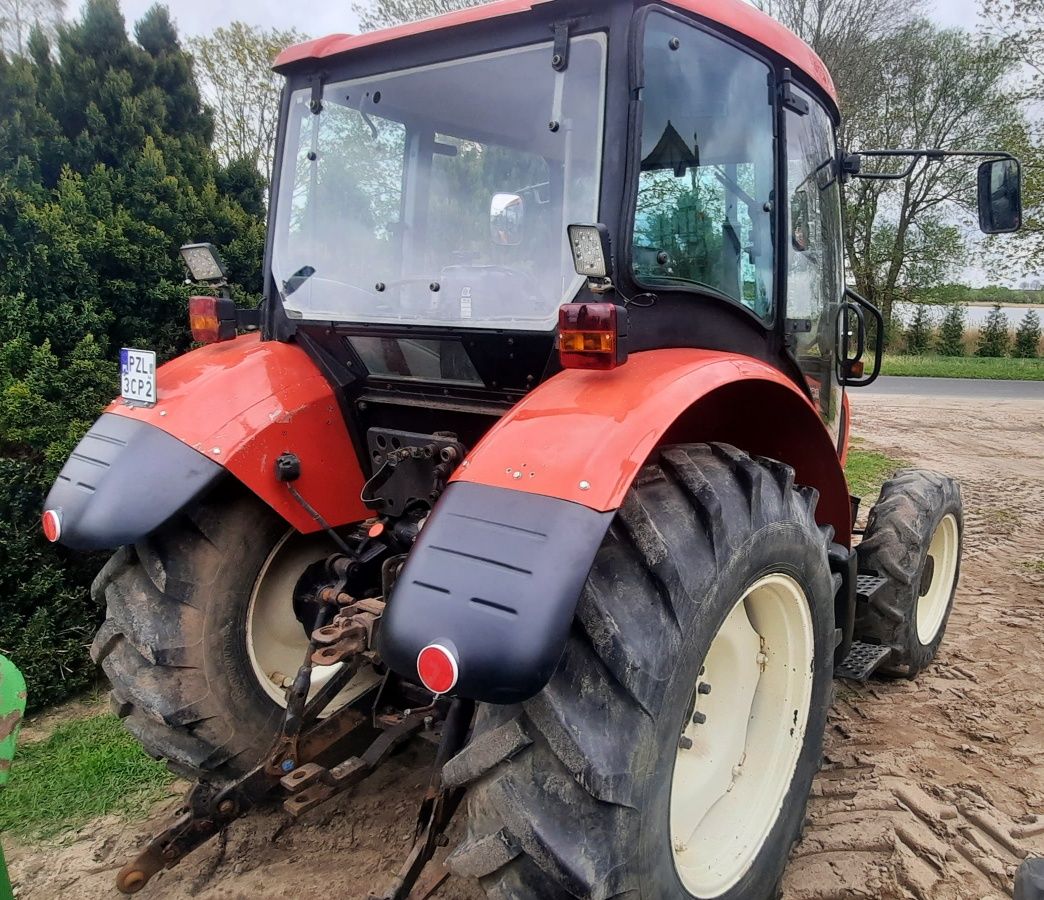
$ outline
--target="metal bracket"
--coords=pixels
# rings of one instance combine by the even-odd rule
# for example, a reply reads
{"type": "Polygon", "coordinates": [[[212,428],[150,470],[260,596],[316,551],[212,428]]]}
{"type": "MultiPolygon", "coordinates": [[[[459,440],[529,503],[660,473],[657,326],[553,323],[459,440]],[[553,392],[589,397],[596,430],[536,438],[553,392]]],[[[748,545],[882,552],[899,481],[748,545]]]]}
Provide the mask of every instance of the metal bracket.
{"type": "Polygon", "coordinates": [[[561,22],[552,26],[554,33],[554,43],[552,59],[552,68],[557,72],[564,72],[568,68],[570,47],[570,32],[573,22],[561,22]]]}
{"type": "Polygon", "coordinates": [[[309,110],[313,115],[317,115],[322,111],[323,107],[322,98],[324,82],[327,76],[325,72],[320,72],[308,78],[311,85],[311,96],[309,104],[309,110]]]}
{"type": "MultiPolygon", "coordinates": [[[[267,799],[280,788],[280,779],[299,768],[307,769],[314,760],[342,743],[354,731],[367,723],[367,717],[351,707],[342,708],[323,721],[317,718],[347,682],[356,667],[346,666],[327,683],[311,701],[307,699],[311,682],[312,656],[318,643],[313,639],[309,644],[308,654],[289,693],[287,707],[279,735],[265,758],[245,776],[223,788],[199,781],[189,790],[182,814],[163,831],[154,837],[137,857],[122,868],[116,878],[117,889],[124,894],[136,893],[160,870],[174,866],[187,854],[208,841],[227,825],[267,799]]],[[[386,736],[387,732],[376,739],[378,743],[386,736]]]]}
{"type": "Polygon", "coordinates": [[[810,111],[810,106],[807,100],[796,95],[794,91],[795,82],[790,68],[784,68],[780,87],[781,101],[784,108],[802,116],[808,115],[810,111]]]}
{"type": "Polygon", "coordinates": [[[433,506],[459,461],[464,458],[465,450],[453,433],[441,433],[427,435],[388,429],[371,428],[367,434],[370,455],[374,462],[375,473],[362,490],[362,500],[370,508],[388,516],[401,516],[413,505],[421,503],[433,506]]]}

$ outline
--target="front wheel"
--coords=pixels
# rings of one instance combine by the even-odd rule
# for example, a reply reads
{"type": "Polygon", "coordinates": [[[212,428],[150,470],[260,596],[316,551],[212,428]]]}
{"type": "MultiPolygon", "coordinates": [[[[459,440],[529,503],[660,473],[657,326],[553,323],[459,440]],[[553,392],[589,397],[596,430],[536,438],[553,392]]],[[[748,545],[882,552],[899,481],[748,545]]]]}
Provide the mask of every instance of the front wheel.
{"type": "Polygon", "coordinates": [[[954,479],[929,471],[912,469],[901,471],[883,485],[878,503],[871,510],[864,539],[857,548],[860,572],[872,572],[889,579],[890,589],[876,594],[857,612],[856,637],[860,640],[892,648],[887,670],[912,678],[934,660],[944,636],[958,585],[963,538],[963,508],[959,484],[954,479]]]}
{"type": "Polygon", "coordinates": [[[449,784],[470,784],[468,837],[450,859],[455,871],[479,877],[489,896],[504,900],[616,897],[752,900],[773,897],[792,845],[798,839],[808,795],[818,766],[831,689],[834,622],[827,534],[814,522],[815,491],[794,487],[792,469],[721,445],[670,447],[642,471],[596,557],[563,659],[547,688],[519,707],[481,706],[471,742],[443,771],[449,784]]]}

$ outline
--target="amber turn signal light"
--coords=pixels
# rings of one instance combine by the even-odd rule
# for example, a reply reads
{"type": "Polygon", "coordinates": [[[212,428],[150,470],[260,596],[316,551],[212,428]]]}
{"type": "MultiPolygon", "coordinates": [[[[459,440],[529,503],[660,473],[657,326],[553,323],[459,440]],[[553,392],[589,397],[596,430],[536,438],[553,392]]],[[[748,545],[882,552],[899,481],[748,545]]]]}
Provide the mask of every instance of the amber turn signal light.
{"type": "Polygon", "coordinates": [[[193,339],[198,342],[208,344],[232,340],[236,337],[236,312],[234,303],[231,299],[205,296],[197,296],[189,298],[189,321],[193,339]]]}
{"type": "Polygon", "coordinates": [[[625,344],[627,316],[626,310],[611,303],[575,303],[563,305],[560,309],[559,320],[559,348],[561,365],[565,368],[600,370],[610,370],[626,362],[627,352],[625,344]]]}

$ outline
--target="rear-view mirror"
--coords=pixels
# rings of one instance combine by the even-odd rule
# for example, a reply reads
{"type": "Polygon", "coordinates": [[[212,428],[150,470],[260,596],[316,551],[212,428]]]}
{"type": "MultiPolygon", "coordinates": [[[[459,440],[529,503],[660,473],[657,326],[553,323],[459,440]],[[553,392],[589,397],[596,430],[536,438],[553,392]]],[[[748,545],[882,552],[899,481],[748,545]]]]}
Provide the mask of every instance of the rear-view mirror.
{"type": "Polygon", "coordinates": [[[490,218],[491,239],[493,243],[502,246],[517,246],[522,243],[524,231],[525,205],[524,200],[520,195],[511,193],[497,193],[491,199],[490,218]]]}
{"type": "Polygon", "coordinates": [[[978,169],[978,200],[980,229],[986,234],[998,234],[1018,231],[1022,223],[1021,165],[1017,160],[1005,158],[992,160],[983,163],[978,169]]]}

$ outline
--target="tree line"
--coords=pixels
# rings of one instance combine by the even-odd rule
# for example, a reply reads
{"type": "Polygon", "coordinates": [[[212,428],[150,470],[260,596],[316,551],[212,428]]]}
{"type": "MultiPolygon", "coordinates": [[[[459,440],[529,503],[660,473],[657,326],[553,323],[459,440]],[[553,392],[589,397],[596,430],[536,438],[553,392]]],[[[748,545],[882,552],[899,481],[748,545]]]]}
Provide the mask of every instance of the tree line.
{"type": "Polygon", "coordinates": [[[975,356],[992,358],[1009,357],[1027,359],[1039,359],[1042,332],[1040,317],[1036,309],[1030,309],[1023,316],[1013,334],[1011,322],[999,304],[994,305],[975,335],[969,333],[966,323],[967,309],[961,304],[950,304],[938,325],[927,304],[918,304],[914,309],[909,322],[902,330],[900,342],[893,339],[893,348],[911,355],[926,355],[932,353],[949,357],[961,357],[973,352],[975,356]]]}

